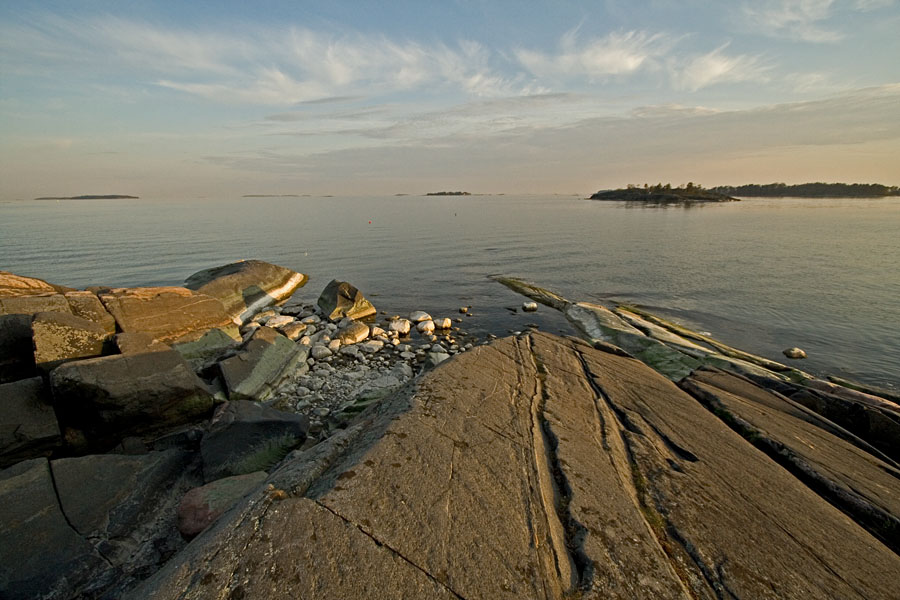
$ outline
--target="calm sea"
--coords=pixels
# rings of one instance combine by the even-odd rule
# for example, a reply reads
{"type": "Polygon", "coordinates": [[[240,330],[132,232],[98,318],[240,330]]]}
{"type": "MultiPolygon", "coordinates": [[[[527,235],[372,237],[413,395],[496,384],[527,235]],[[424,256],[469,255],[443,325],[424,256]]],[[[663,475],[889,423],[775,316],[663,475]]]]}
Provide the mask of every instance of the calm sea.
{"type": "Polygon", "coordinates": [[[487,277],[495,273],[517,276],[557,291],[572,300],[635,302],[743,349],[782,361],[781,349],[799,345],[811,357],[800,366],[821,374],[833,374],[896,388],[900,385],[900,199],[750,199],[737,203],[667,207],[601,202],[562,196],[497,196],[407,197],[261,198],[22,201],[0,203],[0,268],[70,286],[178,285],[196,270],[245,258],[257,258],[305,272],[312,279],[298,294],[312,302],[332,277],[352,282],[388,314],[420,309],[456,318],[458,306],[471,305],[474,316],[464,319],[464,329],[502,334],[536,323],[546,330],[571,333],[566,322],[546,307],[531,315],[509,311],[523,300],[487,277]]]}

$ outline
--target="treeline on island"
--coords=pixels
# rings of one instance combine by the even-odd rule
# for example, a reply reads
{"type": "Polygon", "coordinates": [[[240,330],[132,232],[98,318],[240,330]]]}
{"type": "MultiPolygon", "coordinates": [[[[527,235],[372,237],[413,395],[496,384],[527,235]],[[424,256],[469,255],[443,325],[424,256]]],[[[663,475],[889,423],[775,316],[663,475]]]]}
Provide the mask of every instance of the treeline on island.
{"type": "Polygon", "coordinates": [[[839,197],[872,197],[895,196],[900,195],[900,187],[877,184],[865,184],[827,183],[817,182],[792,185],[788,185],[784,183],[758,184],[752,184],[737,186],[720,186],[711,188],[713,191],[732,196],[759,197],[811,197],[816,198],[839,197]]]}

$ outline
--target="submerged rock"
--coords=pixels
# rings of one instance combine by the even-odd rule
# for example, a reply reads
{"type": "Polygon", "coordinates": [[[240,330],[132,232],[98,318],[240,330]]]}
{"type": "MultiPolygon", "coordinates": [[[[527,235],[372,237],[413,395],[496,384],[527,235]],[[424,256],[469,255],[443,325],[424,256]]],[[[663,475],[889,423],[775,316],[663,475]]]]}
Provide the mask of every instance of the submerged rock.
{"type": "Polygon", "coordinates": [[[793,359],[803,359],[808,357],[805,351],[797,347],[792,347],[787,349],[783,350],[783,354],[787,357],[793,359]]]}

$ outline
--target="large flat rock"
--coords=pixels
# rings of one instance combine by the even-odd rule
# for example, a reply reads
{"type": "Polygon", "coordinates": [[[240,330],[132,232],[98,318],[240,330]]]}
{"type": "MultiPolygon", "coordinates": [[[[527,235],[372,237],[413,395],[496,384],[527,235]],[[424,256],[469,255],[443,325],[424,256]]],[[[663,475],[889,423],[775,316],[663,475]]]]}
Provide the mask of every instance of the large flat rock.
{"type": "Polygon", "coordinates": [[[210,296],[181,287],[146,287],[142,288],[117,288],[97,294],[107,310],[114,318],[121,332],[145,332],[151,335],[154,340],[166,343],[198,337],[211,328],[233,325],[232,321],[221,301],[210,296]]]}
{"type": "MultiPolygon", "coordinates": [[[[404,392],[365,411],[353,426],[311,449],[291,455],[269,479],[275,489],[260,490],[224,516],[129,597],[134,598],[310,597],[445,598],[893,598],[900,575],[900,558],[875,537],[729,427],[694,398],[638,360],[540,333],[498,341],[446,361],[404,392]]],[[[888,494],[897,495],[897,484],[888,480],[888,494]]]]}
{"type": "Polygon", "coordinates": [[[35,313],[32,322],[32,326],[35,362],[40,369],[48,371],[65,361],[100,356],[104,351],[104,344],[112,337],[108,330],[98,323],[68,313],[50,312],[35,313]]]}
{"type": "Polygon", "coordinates": [[[4,298],[24,296],[41,296],[50,295],[71,290],[71,288],[52,284],[40,279],[23,276],[4,271],[0,271],[0,298],[4,298]]]}
{"type": "Polygon", "coordinates": [[[227,313],[239,324],[247,320],[255,313],[267,306],[284,302],[309,279],[306,275],[280,266],[257,260],[246,260],[200,271],[186,278],[185,287],[218,299],[222,302],[227,313]]]}

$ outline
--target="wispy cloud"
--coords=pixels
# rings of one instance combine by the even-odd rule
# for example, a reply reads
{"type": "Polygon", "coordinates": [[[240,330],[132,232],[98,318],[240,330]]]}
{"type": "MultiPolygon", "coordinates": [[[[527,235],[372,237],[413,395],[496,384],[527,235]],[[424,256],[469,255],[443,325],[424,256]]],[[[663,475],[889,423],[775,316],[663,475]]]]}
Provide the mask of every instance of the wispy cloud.
{"type": "Polygon", "coordinates": [[[729,44],[724,44],[711,52],[691,57],[682,65],[673,62],[672,68],[676,88],[694,91],[717,83],[730,82],[757,81],[764,81],[771,66],[766,64],[761,56],[744,54],[730,55],[724,53],[729,44]]]}
{"type": "MultiPolygon", "coordinates": [[[[834,0],[763,0],[745,4],[742,9],[743,14],[762,34],[793,39],[801,41],[819,43],[837,42],[844,38],[843,33],[822,26],[821,23],[831,18],[834,0]]],[[[862,0],[856,4],[872,4],[874,0],[862,0]]]]}
{"type": "Polygon", "coordinates": [[[534,75],[543,78],[576,78],[585,77],[596,80],[614,75],[631,74],[643,68],[649,68],[658,65],[658,59],[665,55],[674,44],[674,40],[662,34],[653,34],[642,31],[617,32],[580,42],[578,29],[573,29],[561,37],[558,53],[549,53],[526,49],[519,49],[514,52],[519,62],[534,75]]]}

